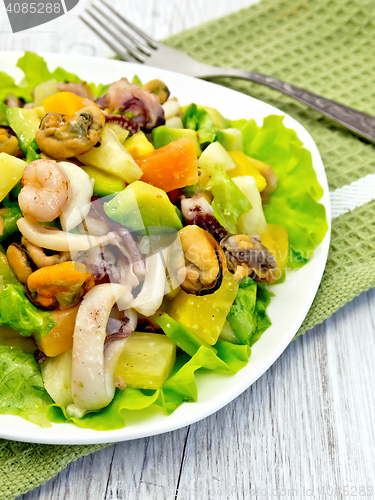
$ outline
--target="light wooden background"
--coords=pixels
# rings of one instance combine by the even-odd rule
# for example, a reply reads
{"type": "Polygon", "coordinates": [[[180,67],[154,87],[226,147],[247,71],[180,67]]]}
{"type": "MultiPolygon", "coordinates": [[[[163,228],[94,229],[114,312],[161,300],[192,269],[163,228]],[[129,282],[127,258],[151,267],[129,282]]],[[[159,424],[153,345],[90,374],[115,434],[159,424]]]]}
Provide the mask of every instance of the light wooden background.
{"type": "MultiPolygon", "coordinates": [[[[132,500],[165,499],[188,500],[224,499],[319,498],[371,497],[375,493],[375,467],[374,391],[375,383],[375,290],[361,295],[325,322],[292,343],[274,365],[251,387],[233,402],[214,415],[187,428],[163,435],[115,445],[72,463],[55,478],[20,498],[27,500],[127,499],[132,500]]],[[[123,8],[127,15],[157,39],[251,4],[253,0],[116,0],[116,5],[123,8]]],[[[99,41],[76,18],[76,12],[90,1],[80,0],[80,6],[66,17],[30,31],[15,35],[11,34],[4,11],[0,9],[0,50],[39,50],[109,56],[112,52],[99,41]]]]}

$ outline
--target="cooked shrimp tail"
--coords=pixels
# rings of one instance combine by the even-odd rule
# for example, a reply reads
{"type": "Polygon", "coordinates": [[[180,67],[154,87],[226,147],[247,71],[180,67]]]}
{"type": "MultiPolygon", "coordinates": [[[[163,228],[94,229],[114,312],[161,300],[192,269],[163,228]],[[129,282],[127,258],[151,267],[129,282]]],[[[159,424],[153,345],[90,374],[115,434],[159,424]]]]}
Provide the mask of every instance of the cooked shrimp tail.
{"type": "Polygon", "coordinates": [[[57,163],[51,160],[40,159],[33,162],[26,166],[24,171],[22,180],[23,186],[19,195],[18,201],[23,214],[32,217],[40,222],[52,221],[60,215],[71,197],[71,190],[68,178],[64,172],[57,163]]]}

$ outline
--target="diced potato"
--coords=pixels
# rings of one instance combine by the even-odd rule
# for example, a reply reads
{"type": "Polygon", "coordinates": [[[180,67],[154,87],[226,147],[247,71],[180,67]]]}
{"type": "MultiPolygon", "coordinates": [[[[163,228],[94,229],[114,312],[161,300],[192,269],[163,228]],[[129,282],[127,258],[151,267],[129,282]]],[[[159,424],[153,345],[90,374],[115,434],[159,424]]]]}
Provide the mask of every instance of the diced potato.
{"type": "Polygon", "coordinates": [[[218,142],[214,142],[209,145],[203,152],[200,157],[198,161],[198,167],[204,170],[210,174],[212,174],[215,169],[215,165],[221,165],[224,171],[228,171],[236,167],[235,163],[229,154],[222,145],[218,142]]]}
{"type": "Polygon", "coordinates": [[[140,178],[143,174],[142,170],[136,163],[132,156],[128,152],[113,131],[105,127],[101,135],[101,144],[99,147],[95,147],[89,152],[79,156],[78,159],[85,165],[90,165],[98,168],[111,174],[116,175],[122,179],[127,183],[131,183],[140,178]]]}
{"type": "Polygon", "coordinates": [[[235,298],[238,290],[238,283],[233,278],[228,270],[219,289],[212,294],[202,296],[198,296],[181,291],[173,301],[168,309],[168,314],[174,319],[200,337],[206,342],[211,345],[215,344],[223,328],[227,316],[235,298]]]}
{"type": "Polygon", "coordinates": [[[33,91],[34,101],[34,106],[42,106],[44,99],[45,99],[57,93],[58,91],[58,83],[56,79],[52,79],[47,81],[43,82],[35,87],[33,91]]]}
{"type": "Polygon", "coordinates": [[[241,233],[250,235],[259,235],[267,231],[267,223],[264,214],[260,195],[254,177],[250,176],[241,176],[237,177],[234,177],[233,180],[252,205],[251,209],[240,216],[237,222],[237,227],[238,233],[241,233]]]}
{"type": "Polygon", "coordinates": [[[169,128],[183,129],[183,123],[180,117],[176,116],[174,116],[166,120],[165,126],[169,128]]]}
{"type": "Polygon", "coordinates": [[[46,359],[41,365],[41,370],[44,384],[48,393],[56,403],[66,407],[73,402],[71,391],[72,365],[72,351],[70,350],[55,357],[46,359]]]}
{"type": "Polygon", "coordinates": [[[20,159],[5,153],[0,153],[0,203],[14,186],[21,180],[23,173],[24,169],[26,166],[26,162],[20,159]]]}
{"type": "Polygon", "coordinates": [[[115,372],[115,377],[121,377],[125,383],[127,387],[146,389],[156,389],[161,387],[170,374],[175,364],[176,350],[176,345],[167,336],[160,334],[138,332],[134,332],[127,341],[118,362],[115,372]]]}
{"type": "Polygon", "coordinates": [[[124,144],[129,135],[129,131],[128,131],[119,125],[115,123],[106,123],[105,128],[111,129],[116,135],[122,144],[124,144]]]}
{"type": "Polygon", "coordinates": [[[133,135],[125,141],[124,145],[127,150],[132,156],[133,158],[137,158],[144,155],[151,153],[154,149],[154,147],[142,131],[138,131],[137,133],[133,135]]]}

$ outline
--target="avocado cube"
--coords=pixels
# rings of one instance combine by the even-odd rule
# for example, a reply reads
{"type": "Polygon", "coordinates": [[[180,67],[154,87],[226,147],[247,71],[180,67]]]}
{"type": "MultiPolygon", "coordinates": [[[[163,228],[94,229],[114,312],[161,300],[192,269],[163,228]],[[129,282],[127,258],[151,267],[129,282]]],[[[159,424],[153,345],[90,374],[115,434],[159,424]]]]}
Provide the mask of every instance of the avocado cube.
{"type": "Polygon", "coordinates": [[[130,137],[125,141],[124,145],[128,152],[135,158],[151,153],[154,149],[154,147],[142,131],[139,131],[130,137]]]}
{"type": "Polygon", "coordinates": [[[176,357],[176,344],[165,335],[161,334],[138,332],[134,332],[128,339],[122,352],[115,370],[115,377],[121,377],[124,381],[127,387],[143,389],[156,389],[161,387],[170,374],[174,366],[176,357]]]}
{"type": "Polygon", "coordinates": [[[10,155],[6,153],[0,153],[0,177],[1,181],[0,188],[0,202],[4,199],[7,194],[11,191],[22,178],[23,172],[26,166],[26,162],[20,159],[10,155]]]}
{"type": "Polygon", "coordinates": [[[6,109],[6,117],[11,128],[14,131],[18,138],[20,147],[24,154],[26,155],[29,147],[35,138],[35,134],[40,124],[41,119],[36,109],[35,108],[31,109],[19,108],[15,107],[6,109]]]}
{"type": "MultiPolygon", "coordinates": [[[[229,127],[230,125],[230,121],[221,115],[221,113],[216,109],[208,106],[202,105],[197,105],[198,110],[199,109],[203,109],[210,114],[211,117],[213,121],[214,126],[220,129],[225,129],[229,127]]],[[[186,106],[181,107],[180,110],[183,114],[189,105],[184,105],[186,106]]]]}
{"type": "Polygon", "coordinates": [[[202,152],[199,141],[199,136],[197,131],[189,129],[168,128],[164,126],[156,127],[152,132],[152,136],[154,147],[157,149],[162,147],[174,141],[184,138],[192,139],[196,147],[197,157],[199,157],[202,152]]]}
{"type": "Polygon", "coordinates": [[[214,126],[220,129],[224,129],[229,127],[229,120],[224,117],[217,109],[207,106],[203,105],[199,105],[197,109],[201,108],[208,112],[210,114],[214,124],[214,126]]]}
{"type": "Polygon", "coordinates": [[[176,232],[182,228],[182,224],[175,207],[171,202],[164,191],[156,187],[141,181],[136,181],[128,186],[111,200],[104,204],[104,209],[107,215],[131,230],[139,232],[142,234],[163,234],[176,232]]]}
{"type": "Polygon", "coordinates": [[[219,141],[227,151],[231,151],[236,150],[243,151],[243,140],[242,133],[239,129],[233,128],[229,128],[224,130],[217,130],[217,141],[219,141]]]}
{"type": "Polygon", "coordinates": [[[126,184],[124,180],[117,176],[104,171],[96,167],[90,166],[82,166],[81,168],[88,174],[90,178],[94,180],[93,192],[101,197],[110,195],[115,194],[125,189],[126,184]]]}

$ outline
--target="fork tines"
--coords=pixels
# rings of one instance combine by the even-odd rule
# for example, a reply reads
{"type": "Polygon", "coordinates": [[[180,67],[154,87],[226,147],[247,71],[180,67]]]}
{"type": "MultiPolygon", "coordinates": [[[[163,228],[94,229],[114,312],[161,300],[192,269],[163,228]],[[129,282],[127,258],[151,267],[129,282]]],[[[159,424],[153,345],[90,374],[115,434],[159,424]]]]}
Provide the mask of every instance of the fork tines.
{"type": "Polygon", "coordinates": [[[158,43],[118,12],[108,3],[104,0],[97,4],[93,4],[91,9],[86,9],[84,17],[80,15],[80,19],[123,59],[129,62],[137,62],[144,63],[146,59],[150,55],[152,51],[158,48],[158,43]]]}

